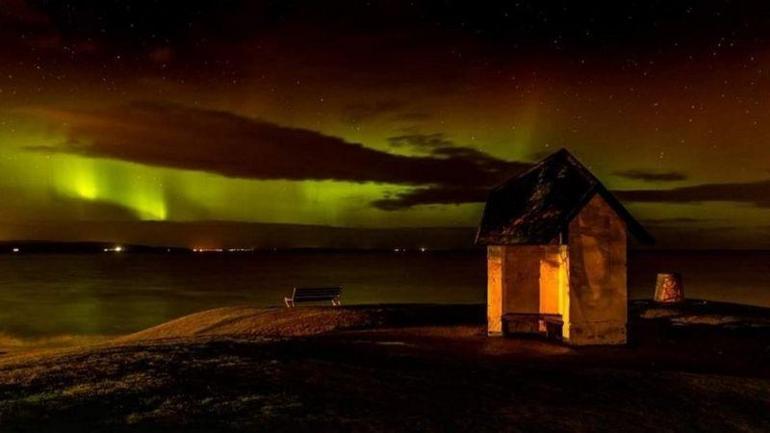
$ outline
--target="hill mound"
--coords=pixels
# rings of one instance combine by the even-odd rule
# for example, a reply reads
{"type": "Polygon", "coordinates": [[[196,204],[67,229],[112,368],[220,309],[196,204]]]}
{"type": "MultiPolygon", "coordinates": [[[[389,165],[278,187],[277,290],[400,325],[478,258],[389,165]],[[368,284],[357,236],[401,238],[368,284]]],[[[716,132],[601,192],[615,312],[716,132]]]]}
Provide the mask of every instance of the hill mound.
{"type": "Polygon", "coordinates": [[[344,330],[370,329],[385,327],[461,325],[479,325],[484,323],[484,307],[479,305],[412,305],[389,305],[349,306],[334,308],[325,307],[279,308],[261,308],[245,306],[218,308],[186,316],[115,340],[122,343],[147,341],[160,339],[234,335],[243,336],[292,337],[314,335],[344,330]]]}

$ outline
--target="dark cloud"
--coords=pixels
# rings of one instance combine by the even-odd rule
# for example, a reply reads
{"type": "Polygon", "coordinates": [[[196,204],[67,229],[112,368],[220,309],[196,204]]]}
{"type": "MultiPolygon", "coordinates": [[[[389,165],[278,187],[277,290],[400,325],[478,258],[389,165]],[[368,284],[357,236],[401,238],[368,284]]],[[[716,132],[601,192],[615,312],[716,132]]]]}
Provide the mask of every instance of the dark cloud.
{"type": "Polygon", "coordinates": [[[674,171],[666,172],[662,172],[640,169],[633,169],[629,170],[612,172],[613,175],[633,180],[639,180],[645,182],[670,182],[686,180],[687,179],[687,175],[683,173],[674,171]]]}
{"type": "Polygon", "coordinates": [[[661,190],[630,190],[614,191],[621,200],[632,202],[683,203],[721,201],[752,204],[759,207],[770,208],[770,180],[761,180],[763,181],[707,184],[661,190]]]}
{"type": "Polygon", "coordinates": [[[456,205],[468,203],[485,202],[491,188],[488,186],[470,187],[454,186],[443,186],[441,187],[436,187],[416,188],[415,190],[383,198],[372,203],[374,207],[384,210],[400,210],[419,205],[441,204],[446,205],[456,205]]]}
{"type": "Polygon", "coordinates": [[[450,148],[456,144],[450,140],[442,133],[425,134],[419,133],[411,133],[388,138],[389,144],[394,147],[412,147],[420,149],[441,148],[450,148]]]}
{"type": "Polygon", "coordinates": [[[346,105],[343,110],[343,115],[346,122],[355,124],[372,119],[381,117],[385,115],[392,115],[408,105],[405,101],[397,100],[386,100],[369,103],[359,103],[346,105]]]}
{"type": "Polygon", "coordinates": [[[29,147],[33,151],[73,153],[93,157],[118,159],[150,165],[211,172],[226,176],[255,179],[332,180],[454,187],[468,185],[491,185],[513,172],[520,171],[529,164],[501,160],[474,149],[460,147],[435,149],[430,155],[418,157],[403,156],[376,150],[311,130],[287,127],[222,111],[206,110],[165,103],[136,103],[107,110],[87,112],[75,111],[36,110],[31,112],[51,123],[63,127],[68,137],[67,141],[56,145],[29,147]]]}
{"type": "Polygon", "coordinates": [[[421,122],[429,119],[433,116],[429,113],[425,112],[413,111],[407,112],[397,113],[392,116],[392,121],[413,122],[421,122]]]}
{"type": "Polygon", "coordinates": [[[530,159],[535,161],[539,161],[544,159],[553,153],[556,150],[549,148],[545,148],[547,149],[543,149],[535,151],[530,153],[529,157],[530,159]]]}
{"type": "MultiPolygon", "coordinates": [[[[683,203],[714,202],[719,201],[748,204],[764,208],[770,208],[770,180],[752,182],[709,184],[660,190],[652,189],[628,190],[612,191],[622,202],[683,203]]],[[[391,197],[387,197],[374,203],[377,207],[390,210],[407,208],[412,206],[434,204],[456,204],[484,202],[490,186],[480,183],[475,183],[463,187],[439,185],[430,187],[420,188],[391,197]]],[[[673,223],[703,222],[703,219],[692,220],[688,219],[666,220],[673,223]]]]}

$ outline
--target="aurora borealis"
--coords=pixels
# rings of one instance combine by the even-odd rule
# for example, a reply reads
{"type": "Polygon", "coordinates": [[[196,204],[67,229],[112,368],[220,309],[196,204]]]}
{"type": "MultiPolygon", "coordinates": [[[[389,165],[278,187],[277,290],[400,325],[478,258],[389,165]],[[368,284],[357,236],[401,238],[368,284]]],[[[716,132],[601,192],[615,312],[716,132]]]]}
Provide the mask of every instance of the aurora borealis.
{"type": "Polygon", "coordinates": [[[182,222],[282,223],[377,228],[416,227],[473,227],[478,221],[486,190],[557,148],[566,147],[588,165],[660,239],[663,247],[770,248],[770,9],[762,2],[623,2],[619,5],[522,2],[490,5],[443,2],[288,2],[238,1],[212,2],[85,2],[0,0],[0,195],[0,236],[9,240],[36,236],[18,224],[103,222],[182,222]]]}

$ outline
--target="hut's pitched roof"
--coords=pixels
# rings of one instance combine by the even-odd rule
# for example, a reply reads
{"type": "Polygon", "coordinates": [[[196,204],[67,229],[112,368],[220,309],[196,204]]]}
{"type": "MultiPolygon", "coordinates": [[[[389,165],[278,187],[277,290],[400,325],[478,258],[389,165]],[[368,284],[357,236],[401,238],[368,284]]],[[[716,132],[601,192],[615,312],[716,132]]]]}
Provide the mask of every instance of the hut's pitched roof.
{"type": "Polygon", "coordinates": [[[482,219],[476,238],[478,244],[506,245],[519,244],[547,244],[554,240],[595,194],[599,194],[625,223],[629,232],[641,242],[646,243],[654,242],[652,237],[631,215],[588,169],[566,150],[562,149],[551,155],[521,175],[502,184],[491,191],[483,213],[482,219]]]}

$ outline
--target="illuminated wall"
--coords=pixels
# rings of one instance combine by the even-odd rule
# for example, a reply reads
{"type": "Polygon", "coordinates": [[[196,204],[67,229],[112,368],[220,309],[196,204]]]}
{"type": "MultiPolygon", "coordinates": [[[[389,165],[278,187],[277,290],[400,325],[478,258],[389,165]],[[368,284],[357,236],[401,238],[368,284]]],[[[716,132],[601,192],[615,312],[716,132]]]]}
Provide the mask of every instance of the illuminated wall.
{"type": "MultiPolygon", "coordinates": [[[[567,288],[567,247],[558,245],[515,245],[511,246],[488,246],[488,284],[487,291],[488,333],[493,336],[502,332],[501,316],[508,313],[541,314],[563,314],[566,304],[567,288]]],[[[532,332],[538,332],[536,327],[532,332]]]]}

